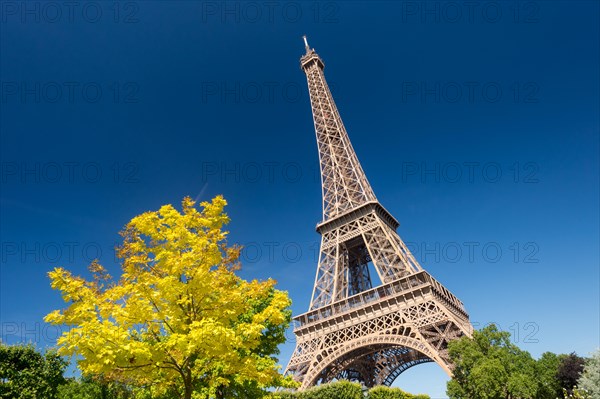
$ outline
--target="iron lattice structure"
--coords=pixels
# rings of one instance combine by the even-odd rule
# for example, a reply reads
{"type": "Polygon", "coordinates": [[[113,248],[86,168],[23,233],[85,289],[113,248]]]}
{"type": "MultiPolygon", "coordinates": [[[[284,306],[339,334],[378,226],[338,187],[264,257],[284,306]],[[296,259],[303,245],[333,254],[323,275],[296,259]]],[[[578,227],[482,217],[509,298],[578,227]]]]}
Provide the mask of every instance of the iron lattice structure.
{"type": "Polygon", "coordinates": [[[324,63],[305,39],[306,53],[299,62],[307,78],[319,154],[322,183],[323,209],[323,221],[317,225],[317,232],[322,236],[319,260],[309,312],[294,317],[295,333],[298,342],[285,372],[301,383],[300,389],[337,379],[348,379],[358,381],[369,387],[377,385],[390,385],[401,372],[417,364],[435,361],[450,375],[452,368],[446,349],[448,341],[472,333],[472,327],[462,302],[458,299],[421,267],[396,232],[399,223],[377,200],[354,151],[324,76],[324,63]],[[378,275],[381,285],[373,287],[369,269],[369,263],[378,275]]]}

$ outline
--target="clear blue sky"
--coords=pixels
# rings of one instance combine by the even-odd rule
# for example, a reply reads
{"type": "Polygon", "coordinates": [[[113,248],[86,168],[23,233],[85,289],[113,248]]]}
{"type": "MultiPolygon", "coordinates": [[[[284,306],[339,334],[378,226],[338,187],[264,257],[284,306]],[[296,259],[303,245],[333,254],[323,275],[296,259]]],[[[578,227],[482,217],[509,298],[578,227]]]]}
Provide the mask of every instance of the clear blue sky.
{"type": "MultiPolygon", "coordinates": [[[[536,357],[545,351],[585,355],[599,346],[599,3],[595,1],[472,2],[262,2],[164,1],[65,3],[0,2],[1,222],[0,317],[4,342],[33,341],[42,348],[53,345],[57,330],[42,324],[43,315],[63,305],[58,294],[50,289],[46,272],[59,265],[83,275],[90,260],[98,255],[114,276],[119,270],[112,248],[119,241],[118,231],[135,215],[167,203],[178,204],[185,195],[205,200],[222,193],[229,202],[231,241],[245,245],[243,277],[278,279],[280,289],[289,290],[295,315],[307,310],[313,283],[319,238],[314,228],[321,216],[321,194],[316,146],[305,77],[299,66],[304,34],[326,63],[325,71],[355,149],[380,202],[401,222],[399,232],[424,267],[463,301],[476,328],[493,321],[514,334],[513,341],[536,357]]],[[[412,368],[395,381],[406,390],[444,397],[446,376],[434,363],[412,368]]],[[[282,347],[281,362],[287,364],[294,341],[282,347]]]]}

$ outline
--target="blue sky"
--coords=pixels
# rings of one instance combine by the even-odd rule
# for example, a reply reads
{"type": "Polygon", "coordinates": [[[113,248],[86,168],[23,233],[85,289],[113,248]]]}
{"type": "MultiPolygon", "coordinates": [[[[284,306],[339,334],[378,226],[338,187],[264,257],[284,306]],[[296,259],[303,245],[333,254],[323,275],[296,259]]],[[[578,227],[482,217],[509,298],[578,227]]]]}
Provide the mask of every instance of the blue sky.
{"type": "MultiPolygon", "coordinates": [[[[43,315],[63,305],[57,292],[51,291],[46,273],[59,264],[81,275],[95,256],[118,276],[113,250],[120,229],[135,215],[167,203],[179,204],[185,195],[204,200],[222,193],[228,201],[230,241],[245,245],[242,274],[246,278],[275,278],[291,296],[295,315],[308,309],[320,239],[314,228],[322,216],[317,152],[305,77],[299,66],[303,33],[325,62],[325,73],[357,154],[380,202],[401,222],[398,232],[424,267],[463,301],[476,328],[494,321],[513,334],[513,341],[536,357],[545,351],[585,355],[599,346],[599,3],[594,1],[483,2],[264,2],[162,1],[51,3],[6,1],[0,8],[1,245],[0,321],[5,342],[32,341],[41,347],[52,346],[58,331],[42,323],[43,315]]],[[[406,390],[444,397],[446,376],[434,363],[411,368],[394,383],[406,390]]],[[[281,362],[285,365],[294,347],[291,333],[290,342],[282,347],[281,362]]]]}

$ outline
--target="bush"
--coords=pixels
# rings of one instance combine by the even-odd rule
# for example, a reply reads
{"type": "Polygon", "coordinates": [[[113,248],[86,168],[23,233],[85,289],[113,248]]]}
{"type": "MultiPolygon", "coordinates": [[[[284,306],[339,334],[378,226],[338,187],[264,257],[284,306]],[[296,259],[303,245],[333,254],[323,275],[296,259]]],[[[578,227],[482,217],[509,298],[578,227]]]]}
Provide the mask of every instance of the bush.
{"type": "Polygon", "coordinates": [[[279,392],[272,395],[272,399],[363,399],[362,388],[360,384],[347,381],[339,381],[310,388],[304,391],[294,392],[279,392]]]}
{"type": "Polygon", "coordinates": [[[420,394],[414,395],[404,391],[399,388],[392,388],[385,386],[378,386],[373,388],[368,391],[368,399],[431,399],[428,395],[424,394],[420,394]]]}
{"type": "Polygon", "coordinates": [[[272,394],[271,397],[273,399],[297,399],[299,393],[297,392],[292,392],[282,391],[284,392],[280,392],[272,394]]]}
{"type": "MultiPolygon", "coordinates": [[[[359,384],[346,381],[339,381],[307,389],[308,390],[297,392],[280,392],[272,395],[272,399],[364,399],[362,388],[359,384]]],[[[429,395],[423,394],[413,395],[404,391],[399,388],[392,388],[385,386],[377,386],[369,390],[366,399],[430,399],[429,395]]]]}
{"type": "Polygon", "coordinates": [[[398,388],[392,388],[385,386],[379,386],[373,388],[369,390],[368,395],[368,399],[408,399],[405,392],[398,388]]]}

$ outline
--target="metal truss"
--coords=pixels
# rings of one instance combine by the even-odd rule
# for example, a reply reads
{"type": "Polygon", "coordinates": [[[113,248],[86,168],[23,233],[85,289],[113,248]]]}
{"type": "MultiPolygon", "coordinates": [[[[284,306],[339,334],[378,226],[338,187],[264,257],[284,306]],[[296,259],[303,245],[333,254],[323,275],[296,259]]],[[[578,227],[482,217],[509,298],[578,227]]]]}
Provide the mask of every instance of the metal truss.
{"type": "Polygon", "coordinates": [[[317,230],[322,237],[318,265],[309,312],[294,317],[297,344],[286,370],[301,384],[300,390],[314,385],[339,379],[357,380],[369,387],[377,385],[390,385],[399,374],[417,364],[435,361],[450,375],[452,368],[447,352],[447,342],[463,335],[472,335],[472,328],[462,303],[420,266],[396,232],[399,223],[377,200],[353,149],[324,76],[324,64],[314,50],[309,48],[305,38],[306,53],[301,59],[301,66],[307,77],[320,160],[323,202],[323,222],[317,225],[317,230]],[[381,285],[373,287],[369,265],[377,272],[381,285]]]}

